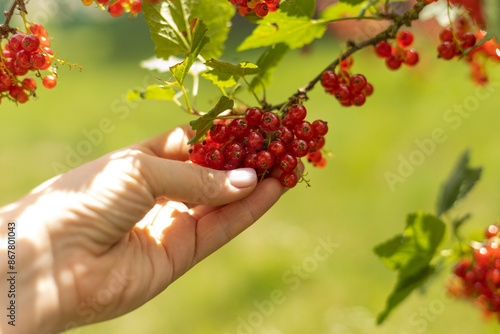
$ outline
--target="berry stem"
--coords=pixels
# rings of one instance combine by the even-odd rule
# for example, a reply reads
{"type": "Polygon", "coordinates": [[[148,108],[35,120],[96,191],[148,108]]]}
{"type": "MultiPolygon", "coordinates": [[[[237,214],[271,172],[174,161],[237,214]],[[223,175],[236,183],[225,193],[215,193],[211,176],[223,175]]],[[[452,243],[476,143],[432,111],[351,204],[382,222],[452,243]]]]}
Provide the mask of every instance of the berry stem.
{"type": "Polygon", "coordinates": [[[0,39],[6,38],[10,33],[15,33],[17,29],[9,26],[10,22],[11,19],[14,14],[15,10],[18,9],[23,13],[27,13],[27,11],[25,7],[24,0],[14,0],[9,10],[4,12],[4,14],[6,18],[3,24],[0,25],[0,39]]]}

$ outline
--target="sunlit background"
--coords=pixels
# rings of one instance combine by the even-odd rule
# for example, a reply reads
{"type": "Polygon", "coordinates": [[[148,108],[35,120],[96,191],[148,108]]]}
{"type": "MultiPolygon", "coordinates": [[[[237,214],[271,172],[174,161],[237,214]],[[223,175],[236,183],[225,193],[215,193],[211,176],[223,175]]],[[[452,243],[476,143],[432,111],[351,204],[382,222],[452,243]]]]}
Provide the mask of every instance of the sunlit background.
{"type": "MultiPolygon", "coordinates": [[[[284,196],[279,203],[256,224],[222,249],[198,265],[149,303],[129,314],[107,322],[80,328],[78,333],[205,333],[237,334],[372,333],[498,333],[498,322],[483,322],[480,312],[469,303],[452,301],[443,293],[446,270],[427,287],[424,295],[415,293],[394,312],[382,327],[375,326],[375,318],[397,278],[372,253],[373,246],[401,231],[407,213],[420,210],[433,212],[438,191],[459,155],[466,147],[471,149],[472,164],[484,166],[483,178],[470,195],[454,212],[474,214],[465,228],[467,234],[481,229],[500,218],[499,102],[500,68],[490,65],[491,91],[476,88],[470,81],[468,65],[454,61],[447,62],[436,59],[436,39],[417,34],[416,47],[420,50],[421,62],[415,67],[390,72],[370,48],[355,55],[353,71],[364,74],[376,90],[362,108],[343,108],[319,87],[312,91],[306,104],[310,119],[324,118],[330,126],[326,147],[333,153],[325,169],[306,168],[311,187],[300,184],[284,196]],[[397,174],[403,160],[411,157],[424,157],[402,175],[405,182],[387,183],[387,172],[397,174]],[[455,108],[463,108],[466,117],[456,114],[453,123],[444,118],[455,108]],[[437,128],[443,130],[442,143],[428,144],[437,128]],[[318,249],[330,242],[336,246],[316,257],[318,249]],[[427,143],[427,152],[422,151],[418,143],[427,143]]],[[[0,206],[14,201],[43,181],[57,174],[60,166],[72,167],[192,120],[172,103],[155,101],[127,102],[125,97],[128,90],[155,83],[155,76],[162,76],[139,67],[140,61],[152,56],[154,51],[143,16],[113,18],[93,7],[84,7],[78,0],[29,2],[31,20],[44,24],[52,38],[52,48],[59,58],[84,66],[83,71],[60,66],[57,87],[52,90],[38,89],[39,99],[19,106],[4,100],[0,106],[0,206]],[[70,157],[87,139],[85,132],[99,129],[103,119],[109,119],[113,128],[81,155],[70,157]]],[[[268,101],[281,103],[321,71],[340,52],[340,43],[330,36],[302,50],[292,51],[275,72],[272,85],[267,92],[268,101]]],[[[236,45],[252,26],[238,18],[234,22],[224,59],[228,61],[257,61],[258,51],[235,54],[236,45]]],[[[197,104],[200,110],[207,110],[218,97],[218,92],[203,80],[197,104]]]]}

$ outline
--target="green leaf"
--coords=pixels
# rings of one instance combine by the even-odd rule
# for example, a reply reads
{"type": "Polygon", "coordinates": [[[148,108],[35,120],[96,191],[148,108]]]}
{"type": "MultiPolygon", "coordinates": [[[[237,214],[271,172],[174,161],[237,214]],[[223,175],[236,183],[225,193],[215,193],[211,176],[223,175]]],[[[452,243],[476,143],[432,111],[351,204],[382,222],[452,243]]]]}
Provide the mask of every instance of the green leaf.
{"type": "Polygon", "coordinates": [[[284,57],[289,51],[289,48],[286,44],[280,43],[269,47],[259,58],[256,65],[257,65],[260,71],[251,81],[250,86],[255,92],[257,92],[270,85],[272,78],[272,72],[276,69],[278,65],[284,57]]]}
{"type": "Polygon", "coordinates": [[[398,277],[398,280],[393,290],[387,299],[385,309],[378,315],[377,320],[377,324],[381,324],[387,318],[391,311],[409,296],[413,291],[421,286],[435,271],[434,267],[430,266],[425,266],[410,276],[398,277]]]}
{"type": "Polygon", "coordinates": [[[211,0],[165,0],[155,4],[152,4],[146,1],[143,4],[143,10],[147,24],[149,25],[151,37],[155,45],[156,54],[158,58],[168,59],[171,55],[186,54],[192,49],[194,39],[191,33],[191,22],[196,18],[202,19],[207,28],[206,36],[210,38],[211,42],[201,52],[202,57],[218,57],[222,52],[223,44],[227,37],[230,25],[230,20],[235,11],[229,1],[211,0]]]}
{"type": "Polygon", "coordinates": [[[406,226],[402,234],[397,235],[385,242],[378,245],[374,248],[374,252],[379,256],[379,258],[389,269],[398,271],[398,281],[392,293],[388,298],[385,310],[379,315],[378,322],[381,323],[398,304],[402,301],[416,288],[421,285],[430,274],[433,269],[430,265],[435,253],[445,234],[445,224],[435,216],[421,212],[407,215],[406,226]]]}
{"type": "Polygon", "coordinates": [[[359,1],[357,5],[353,5],[349,3],[343,2],[339,2],[325,9],[320,15],[321,19],[329,21],[332,20],[347,16],[354,16],[358,14],[363,8],[365,0],[361,0],[363,1],[359,1]]]}
{"type": "Polygon", "coordinates": [[[214,84],[222,88],[227,87],[231,87],[235,85],[240,78],[246,75],[251,75],[259,73],[259,69],[257,65],[247,62],[243,62],[237,65],[234,65],[230,63],[224,62],[219,61],[214,59],[210,59],[204,64],[213,69],[203,74],[204,77],[209,80],[214,84]]]}
{"type": "Polygon", "coordinates": [[[458,201],[466,196],[480,178],[482,170],[482,167],[472,168],[469,165],[469,152],[467,149],[459,159],[452,173],[443,186],[437,202],[437,215],[440,216],[454,206],[458,201]]]}
{"type": "Polygon", "coordinates": [[[193,121],[190,122],[192,129],[196,131],[196,135],[189,140],[188,144],[192,145],[199,141],[208,131],[212,126],[214,121],[218,115],[226,110],[231,109],[234,105],[234,101],[230,99],[225,96],[222,96],[214,108],[212,109],[206,114],[193,121]]]}
{"type": "Polygon", "coordinates": [[[185,78],[194,62],[198,56],[204,45],[209,42],[209,38],[205,36],[207,29],[205,24],[199,19],[195,19],[193,22],[193,28],[192,32],[193,38],[193,42],[188,57],[182,62],[171,67],[170,66],[170,70],[174,76],[178,83],[182,85],[185,78]]]}
{"type": "Polygon", "coordinates": [[[288,0],[290,1],[283,1],[279,11],[269,14],[261,20],[250,36],[248,36],[238,48],[238,51],[273,45],[279,43],[285,43],[292,49],[300,47],[312,42],[314,39],[322,37],[326,29],[326,22],[322,20],[313,20],[312,16],[314,12],[315,4],[315,0],[288,0]]]}
{"type": "Polygon", "coordinates": [[[496,39],[498,42],[500,39],[500,4],[498,0],[486,0],[484,4],[484,9],[485,9],[484,13],[487,13],[487,31],[497,38],[496,39]]]}
{"type": "Polygon", "coordinates": [[[147,87],[145,91],[133,90],[129,91],[127,95],[127,100],[131,101],[132,100],[142,99],[151,100],[173,100],[175,94],[175,90],[171,88],[157,85],[154,85],[147,87]]]}
{"type": "Polygon", "coordinates": [[[224,0],[193,0],[192,17],[197,17],[203,20],[208,29],[206,36],[210,38],[210,43],[205,46],[202,51],[201,54],[204,59],[217,58],[222,54],[225,40],[226,42],[231,25],[231,20],[236,12],[230,1],[224,0]]]}

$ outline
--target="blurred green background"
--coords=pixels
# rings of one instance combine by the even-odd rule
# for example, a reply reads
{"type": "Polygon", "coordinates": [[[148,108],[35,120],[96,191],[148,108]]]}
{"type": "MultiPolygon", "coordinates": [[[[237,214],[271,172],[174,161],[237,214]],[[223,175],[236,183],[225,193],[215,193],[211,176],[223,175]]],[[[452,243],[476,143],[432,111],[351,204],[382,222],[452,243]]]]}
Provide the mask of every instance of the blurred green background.
{"type": "MultiPolygon", "coordinates": [[[[434,280],[425,295],[413,294],[380,328],[375,325],[376,314],[382,310],[396,277],[372,253],[373,246],[401,231],[408,212],[422,210],[433,213],[437,192],[464,148],[471,148],[473,165],[484,165],[483,179],[455,212],[473,212],[473,218],[465,228],[467,233],[482,229],[500,217],[499,101],[500,69],[490,65],[491,91],[487,98],[470,82],[467,64],[441,61],[435,58],[435,46],[417,36],[417,47],[421,52],[421,63],[414,68],[403,68],[395,72],[387,70],[382,60],[375,57],[371,49],[356,54],[353,71],[365,74],[376,90],[362,108],[344,108],[317,86],[306,105],[311,119],[323,118],[330,126],[326,147],[335,155],[324,169],[307,168],[312,187],[307,189],[302,183],[285,195],[279,203],[256,224],[218,252],[201,263],[149,303],[129,314],[114,320],[81,328],[79,333],[256,333],[260,334],[347,333],[497,333],[497,321],[484,322],[479,312],[470,303],[450,301],[444,294],[445,272],[434,280]],[[385,178],[386,172],[397,173],[401,157],[407,159],[419,149],[415,141],[427,141],[436,128],[441,128],[446,136],[410,175],[391,189],[385,178]],[[449,110],[464,104],[471,111],[456,129],[443,118],[449,110]],[[314,257],[315,252],[327,239],[336,244],[332,253],[320,259],[314,257]],[[292,271],[301,267],[301,273],[292,271]]],[[[82,163],[192,120],[172,103],[155,101],[127,102],[124,97],[129,89],[154,83],[153,74],[139,67],[139,62],[153,55],[153,47],[143,17],[113,19],[93,8],[64,1],[47,3],[54,7],[38,16],[53,38],[52,47],[59,57],[85,66],[83,71],[61,67],[57,88],[52,90],[38,89],[39,99],[18,107],[4,100],[0,106],[0,206],[14,201],[40,183],[56,174],[54,163],[65,164],[66,155],[86,139],[84,132],[98,129],[101,119],[110,119],[114,129],[82,159],[82,163]]],[[[269,102],[282,102],[326,66],[339,53],[339,43],[329,37],[314,44],[306,52],[292,51],[274,74],[274,81],[267,93],[269,102]]],[[[225,59],[256,61],[258,52],[234,54],[235,44],[250,27],[238,20],[233,28],[225,59]]],[[[219,95],[204,81],[197,104],[205,111],[219,95]]]]}

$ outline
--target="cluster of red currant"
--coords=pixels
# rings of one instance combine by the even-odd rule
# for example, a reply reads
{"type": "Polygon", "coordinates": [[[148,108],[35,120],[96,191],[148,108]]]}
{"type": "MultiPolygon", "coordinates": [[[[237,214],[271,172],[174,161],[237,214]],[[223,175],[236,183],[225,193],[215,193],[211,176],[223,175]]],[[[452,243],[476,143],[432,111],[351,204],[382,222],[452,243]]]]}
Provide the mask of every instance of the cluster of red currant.
{"type": "Polygon", "coordinates": [[[324,137],[328,130],[327,123],[321,120],[316,120],[312,123],[305,120],[307,112],[305,107],[301,103],[289,107],[287,115],[281,120],[277,114],[272,112],[265,112],[257,107],[248,108],[244,117],[227,120],[220,120],[212,126],[207,135],[206,139],[193,145],[189,151],[189,158],[192,163],[219,170],[230,170],[242,167],[253,168],[262,178],[268,175],[271,167],[276,166],[281,170],[280,181],[284,187],[293,188],[299,181],[296,170],[299,158],[305,157],[314,165],[320,168],[326,166],[326,160],[322,155],[320,151],[326,141],[324,137]]]}
{"type": "MultiPolygon", "coordinates": [[[[28,101],[30,95],[34,95],[36,87],[36,81],[31,77],[20,78],[26,75],[31,71],[38,77],[42,76],[40,71],[49,69],[52,62],[53,54],[47,32],[42,25],[36,23],[29,26],[27,33],[19,32],[12,34],[4,46],[3,54],[0,58],[0,98],[7,97],[20,103],[24,103],[28,101]]],[[[44,87],[50,89],[56,86],[57,81],[54,75],[50,74],[43,77],[42,82],[44,87]]]]}
{"type": "Polygon", "coordinates": [[[485,315],[491,315],[495,313],[500,321],[500,266],[499,225],[490,225],[485,232],[486,238],[480,247],[471,251],[471,256],[462,258],[454,267],[454,274],[448,283],[448,291],[454,296],[473,300],[475,304],[481,308],[485,315]]]}
{"type": "Polygon", "coordinates": [[[255,13],[259,17],[265,17],[269,13],[276,12],[279,8],[280,4],[280,0],[230,0],[231,4],[237,7],[237,9],[240,15],[245,16],[251,13],[255,13]]]}
{"type": "Polygon", "coordinates": [[[367,97],[373,94],[373,87],[362,74],[356,74],[352,75],[348,72],[353,63],[352,57],[349,57],[341,62],[341,66],[337,74],[332,70],[323,72],[321,76],[321,84],[329,94],[334,95],[341,105],[346,106],[362,106],[365,102],[367,97]]]}
{"type": "Polygon", "coordinates": [[[450,60],[456,56],[458,57],[462,55],[464,50],[468,49],[472,47],[476,44],[476,37],[474,33],[461,31],[460,30],[454,31],[451,27],[447,27],[441,31],[439,36],[441,43],[437,49],[439,57],[446,60],[450,60]]]}
{"type": "Polygon", "coordinates": [[[376,55],[382,58],[385,58],[386,66],[392,70],[396,70],[400,68],[403,63],[409,66],[413,66],[417,64],[419,60],[419,56],[417,51],[413,49],[407,49],[413,42],[414,38],[413,34],[407,30],[402,30],[397,33],[396,38],[396,45],[392,45],[387,41],[382,41],[376,44],[375,49],[376,55]]]}
{"type": "MultiPolygon", "coordinates": [[[[86,6],[92,5],[95,1],[99,4],[106,7],[111,16],[116,17],[120,16],[125,13],[136,14],[142,11],[142,0],[118,0],[115,2],[108,5],[112,0],[82,0],[82,3],[86,6]]],[[[162,0],[143,0],[150,3],[157,3],[162,0]]]]}

